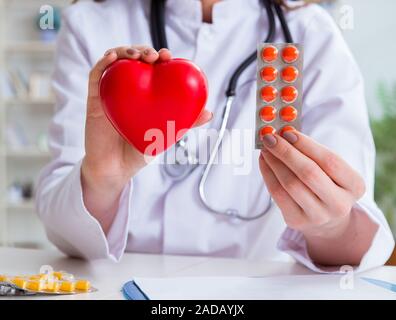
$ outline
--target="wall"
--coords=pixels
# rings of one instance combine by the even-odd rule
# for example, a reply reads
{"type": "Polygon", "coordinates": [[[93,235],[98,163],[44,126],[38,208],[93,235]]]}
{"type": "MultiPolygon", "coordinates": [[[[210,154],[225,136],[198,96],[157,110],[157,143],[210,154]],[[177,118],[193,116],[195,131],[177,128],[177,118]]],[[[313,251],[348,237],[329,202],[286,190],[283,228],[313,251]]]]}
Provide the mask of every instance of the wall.
{"type": "MultiPolygon", "coordinates": [[[[392,0],[341,0],[338,9],[342,5],[348,5],[353,9],[354,15],[354,30],[344,30],[345,38],[349,45],[362,71],[366,85],[366,92],[369,109],[373,115],[380,115],[381,111],[377,96],[378,83],[383,80],[389,85],[396,85],[396,67],[395,63],[396,53],[396,21],[395,17],[396,9],[396,1],[392,0]]],[[[339,12],[336,16],[340,16],[339,12]]]]}

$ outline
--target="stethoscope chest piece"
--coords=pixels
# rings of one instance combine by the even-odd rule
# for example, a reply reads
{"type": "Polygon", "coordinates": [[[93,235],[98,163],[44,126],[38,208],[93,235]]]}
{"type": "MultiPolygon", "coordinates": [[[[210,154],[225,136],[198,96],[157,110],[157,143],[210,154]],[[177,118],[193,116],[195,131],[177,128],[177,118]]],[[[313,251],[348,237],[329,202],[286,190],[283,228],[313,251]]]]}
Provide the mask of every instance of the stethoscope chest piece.
{"type": "Polygon", "coordinates": [[[193,152],[190,151],[187,147],[187,141],[189,137],[185,136],[180,140],[173,146],[164,154],[164,170],[166,174],[174,180],[177,181],[183,180],[186,177],[198,166],[198,160],[193,152]]]}

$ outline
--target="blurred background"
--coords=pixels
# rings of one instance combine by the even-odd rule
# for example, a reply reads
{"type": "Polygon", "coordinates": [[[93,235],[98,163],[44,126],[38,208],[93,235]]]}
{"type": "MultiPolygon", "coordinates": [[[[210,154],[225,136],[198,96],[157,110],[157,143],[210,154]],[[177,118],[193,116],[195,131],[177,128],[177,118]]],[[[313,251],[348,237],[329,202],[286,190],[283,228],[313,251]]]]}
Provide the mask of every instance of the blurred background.
{"type": "MultiPolygon", "coordinates": [[[[56,34],[62,22],[60,16],[62,8],[70,4],[70,0],[0,0],[0,245],[20,247],[51,247],[35,214],[34,197],[36,179],[42,167],[50,159],[47,144],[47,136],[48,124],[53,113],[54,99],[51,90],[50,80],[56,34]],[[46,13],[44,5],[50,5],[54,10],[54,30],[41,30],[39,22],[41,17],[46,13]],[[40,8],[45,10],[40,14],[40,8]]],[[[396,69],[393,65],[396,51],[396,44],[391,33],[396,31],[396,22],[393,15],[396,10],[396,2],[392,0],[334,0],[322,4],[331,14],[342,31],[362,70],[366,83],[366,95],[377,147],[376,198],[396,235],[396,69]]]]}

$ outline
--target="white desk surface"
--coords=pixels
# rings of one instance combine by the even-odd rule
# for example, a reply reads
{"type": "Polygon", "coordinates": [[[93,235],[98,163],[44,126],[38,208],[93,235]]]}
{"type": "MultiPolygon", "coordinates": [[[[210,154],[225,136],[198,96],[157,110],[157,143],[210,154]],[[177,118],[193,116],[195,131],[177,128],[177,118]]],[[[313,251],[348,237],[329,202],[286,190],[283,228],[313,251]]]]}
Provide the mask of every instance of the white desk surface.
{"type": "MultiPolygon", "coordinates": [[[[73,274],[77,277],[90,280],[99,291],[93,293],[64,296],[54,296],[49,298],[51,299],[123,299],[121,291],[123,284],[135,277],[214,276],[264,276],[287,275],[308,275],[313,273],[304,267],[295,263],[264,261],[254,261],[225,258],[195,257],[142,254],[125,254],[119,263],[104,260],[88,261],[68,258],[56,250],[42,250],[7,248],[0,247],[0,274],[13,275],[34,274],[39,273],[40,267],[44,265],[50,265],[56,270],[63,270],[73,274]]],[[[396,267],[385,266],[365,273],[365,275],[389,281],[396,282],[396,267]]],[[[48,295],[39,297],[16,297],[20,299],[49,299],[48,295]]]]}

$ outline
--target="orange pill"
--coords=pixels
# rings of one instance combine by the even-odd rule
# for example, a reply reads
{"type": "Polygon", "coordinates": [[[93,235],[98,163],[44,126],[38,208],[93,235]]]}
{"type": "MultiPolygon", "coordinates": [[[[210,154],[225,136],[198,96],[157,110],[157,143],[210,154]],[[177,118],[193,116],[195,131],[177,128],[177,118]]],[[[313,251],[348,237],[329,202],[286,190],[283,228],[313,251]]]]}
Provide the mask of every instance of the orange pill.
{"type": "Polygon", "coordinates": [[[292,86],[287,86],[281,89],[281,99],[286,103],[290,103],[294,102],[297,98],[298,94],[298,92],[296,88],[292,86]]]}
{"type": "Polygon", "coordinates": [[[289,83],[290,83],[294,82],[297,78],[299,73],[297,69],[298,68],[296,68],[292,66],[288,66],[283,69],[281,75],[283,81],[289,83]]]}
{"type": "Polygon", "coordinates": [[[276,117],[276,111],[275,107],[271,106],[266,106],[261,109],[259,114],[262,121],[269,122],[273,121],[276,117]]]}
{"type": "Polygon", "coordinates": [[[282,59],[287,63],[292,63],[296,61],[298,59],[299,55],[299,51],[295,46],[289,45],[290,46],[286,46],[282,51],[282,59]]]}
{"type": "Polygon", "coordinates": [[[259,132],[260,137],[261,139],[264,135],[269,134],[275,134],[276,130],[271,126],[265,126],[261,128],[259,132]]]}
{"type": "Polygon", "coordinates": [[[281,129],[280,134],[282,136],[283,136],[285,132],[291,131],[295,131],[296,129],[292,126],[285,126],[281,129]]]}
{"type": "Polygon", "coordinates": [[[283,107],[280,111],[280,116],[282,120],[286,122],[290,122],[294,121],[297,117],[297,110],[292,106],[285,106],[287,107],[283,107]]]}
{"type": "Polygon", "coordinates": [[[261,69],[260,74],[262,80],[268,82],[274,82],[276,79],[278,74],[278,70],[275,68],[271,66],[268,66],[261,69]]]}
{"type": "Polygon", "coordinates": [[[268,63],[272,62],[276,60],[278,56],[278,49],[274,46],[267,46],[262,49],[261,56],[264,61],[268,63]]]}
{"type": "Polygon", "coordinates": [[[278,92],[276,88],[272,86],[266,86],[262,88],[260,94],[261,92],[261,99],[267,103],[271,103],[272,102],[276,99],[278,92]]]}

